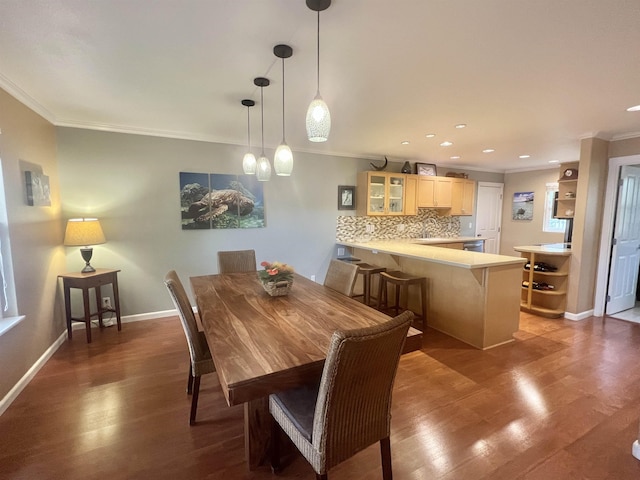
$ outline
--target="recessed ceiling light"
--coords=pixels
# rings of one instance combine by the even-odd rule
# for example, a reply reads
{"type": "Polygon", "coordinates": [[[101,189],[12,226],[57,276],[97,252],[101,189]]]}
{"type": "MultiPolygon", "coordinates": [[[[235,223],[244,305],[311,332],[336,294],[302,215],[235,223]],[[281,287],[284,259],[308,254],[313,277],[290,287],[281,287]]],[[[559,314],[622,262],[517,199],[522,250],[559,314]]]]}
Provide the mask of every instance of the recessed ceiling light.
{"type": "Polygon", "coordinates": [[[410,144],[410,142],[406,140],[401,142],[402,145],[406,145],[410,144]]]}
{"type": "Polygon", "coordinates": [[[559,163],[559,160],[551,160],[547,163],[556,164],[554,163],[559,163]]]}
{"type": "Polygon", "coordinates": [[[530,155],[526,155],[527,154],[523,155],[520,155],[519,158],[521,159],[525,159],[530,158],[530,155]]]}
{"type": "Polygon", "coordinates": [[[445,141],[441,143],[440,146],[445,147],[452,146],[453,144],[453,143],[449,141],[445,141]]]}
{"type": "Polygon", "coordinates": [[[490,148],[482,150],[483,153],[492,153],[496,150],[495,149],[490,148]]]}
{"type": "Polygon", "coordinates": [[[466,124],[458,124],[456,125],[455,126],[456,129],[461,129],[466,127],[466,124]]]}
{"type": "Polygon", "coordinates": [[[636,105],[631,107],[625,109],[630,112],[640,111],[640,105],[636,105]]]}
{"type": "Polygon", "coordinates": [[[459,156],[451,156],[450,159],[455,160],[462,158],[459,156]]]}
{"type": "Polygon", "coordinates": [[[425,135],[427,139],[428,138],[433,138],[437,135],[433,133],[429,133],[425,135]]]}

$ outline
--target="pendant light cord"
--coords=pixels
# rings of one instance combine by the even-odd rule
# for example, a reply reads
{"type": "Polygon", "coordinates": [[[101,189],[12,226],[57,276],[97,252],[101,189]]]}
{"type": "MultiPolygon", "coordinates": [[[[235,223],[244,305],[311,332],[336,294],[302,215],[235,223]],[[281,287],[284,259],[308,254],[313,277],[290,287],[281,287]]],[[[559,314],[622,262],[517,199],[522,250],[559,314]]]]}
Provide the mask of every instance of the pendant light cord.
{"type": "Polygon", "coordinates": [[[264,157],[264,118],[263,97],[263,86],[260,87],[261,97],[261,133],[262,137],[261,142],[262,153],[262,157],[264,157]]]}
{"type": "Polygon", "coordinates": [[[317,15],[317,91],[319,94],[319,78],[320,62],[319,58],[320,54],[320,42],[319,38],[320,20],[320,13],[318,10],[317,15]]]}
{"type": "Polygon", "coordinates": [[[248,133],[248,144],[249,152],[251,149],[251,144],[250,125],[250,108],[251,107],[247,106],[247,115],[248,133]]]}
{"type": "Polygon", "coordinates": [[[285,140],[285,75],[284,62],[284,58],[282,58],[282,122],[283,140],[283,144],[285,140]]]}

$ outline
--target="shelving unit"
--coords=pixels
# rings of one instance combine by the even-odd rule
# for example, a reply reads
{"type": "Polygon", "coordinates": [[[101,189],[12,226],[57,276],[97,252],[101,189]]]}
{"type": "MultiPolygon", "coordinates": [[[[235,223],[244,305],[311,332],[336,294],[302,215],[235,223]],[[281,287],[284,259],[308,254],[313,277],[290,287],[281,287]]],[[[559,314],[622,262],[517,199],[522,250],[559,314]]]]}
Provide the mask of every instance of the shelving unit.
{"type": "MultiPolygon", "coordinates": [[[[358,177],[357,202],[357,215],[403,215],[405,208],[405,195],[406,175],[401,173],[373,172],[361,172],[358,177]]],[[[415,192],[415,185],[412,190],[415,192]]]]}
{"type": "Polygon", "coordinates": [[[521,310],[550,318],[556,318],[564,316],[567,290],[571,251],[570,249],[545,246],[526,246],[513,248],[520,252],[522,257],[527,259],[530,266],[529,270],[523,267],[522,274],[522,282],[528,282],[528,286],[521,286],[521,300],[520,304],[521,310]],[[534,266],[538,261],[556,267],[557,271],[535,271],[534,266]],[[534,289],[534,282],[541,283],[543,282],[554,287],[552,290],[542,290],[534,289]]]}
{"type": "Polygon", "coordinates": [[[578,183],[578,162],[574,162],[570,163],[562,163],[560,170],[560,178],[558,181],[558,200],[556,218],[565,219],[570,219],[574,217],[578,183]],[[575,170],[575,178],[568,178],[564,176],[564,172],[568,169],[571,169],[575,170]]]}

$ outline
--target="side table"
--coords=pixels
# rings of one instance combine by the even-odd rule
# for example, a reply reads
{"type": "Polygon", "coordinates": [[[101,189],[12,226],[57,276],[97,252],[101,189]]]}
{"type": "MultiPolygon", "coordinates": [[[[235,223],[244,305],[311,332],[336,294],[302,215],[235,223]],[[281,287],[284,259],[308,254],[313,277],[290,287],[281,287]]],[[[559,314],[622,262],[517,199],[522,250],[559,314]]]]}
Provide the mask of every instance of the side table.
{"type": "Polygon", "coordinates": [[[121,270],[105,269],[97,268],[95,272],[87,273],[75,272],[58,275],[58,277],[63,279],[63,284],[65,308],[68,338],[72,338],[71,321],[84,322],[86,325],[86,332],[87,342],[91,344],[91,318],[97,316],[101,328],[103,325],[103,314],[110,312],[116,313],[118,331],[121,331],[121,319],[117,278],[117,273],[121,270]],[[84,317],[72,317],[71,311],[70,293],[70,288],[76,288],[82,290],[84,308],[84,317]],[[101,300],[101,286],[112,284],[114,300],[113,308],[108,308],[102,307],[101,300]],[[89,293],[90,288],[95,288],[95,295],[97,311],[92,313],[90,310],[89,293]]]}

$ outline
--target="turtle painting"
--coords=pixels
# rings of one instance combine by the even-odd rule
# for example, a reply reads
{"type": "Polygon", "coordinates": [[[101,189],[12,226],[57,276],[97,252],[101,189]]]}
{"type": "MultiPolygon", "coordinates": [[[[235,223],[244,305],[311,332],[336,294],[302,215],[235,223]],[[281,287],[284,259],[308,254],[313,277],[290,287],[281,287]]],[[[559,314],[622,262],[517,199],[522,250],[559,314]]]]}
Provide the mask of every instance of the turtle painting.
{"type": "Polygon", "coordinates": [[[198,201],[193,203],[189,206],[188,213],[196,222],[207,222],[229,211],[234,214],[245,216],[251,213],[254,207],[254,201],[250,198],[239,191],[231,189],[214,190],[206,194],[198,201]]]}

